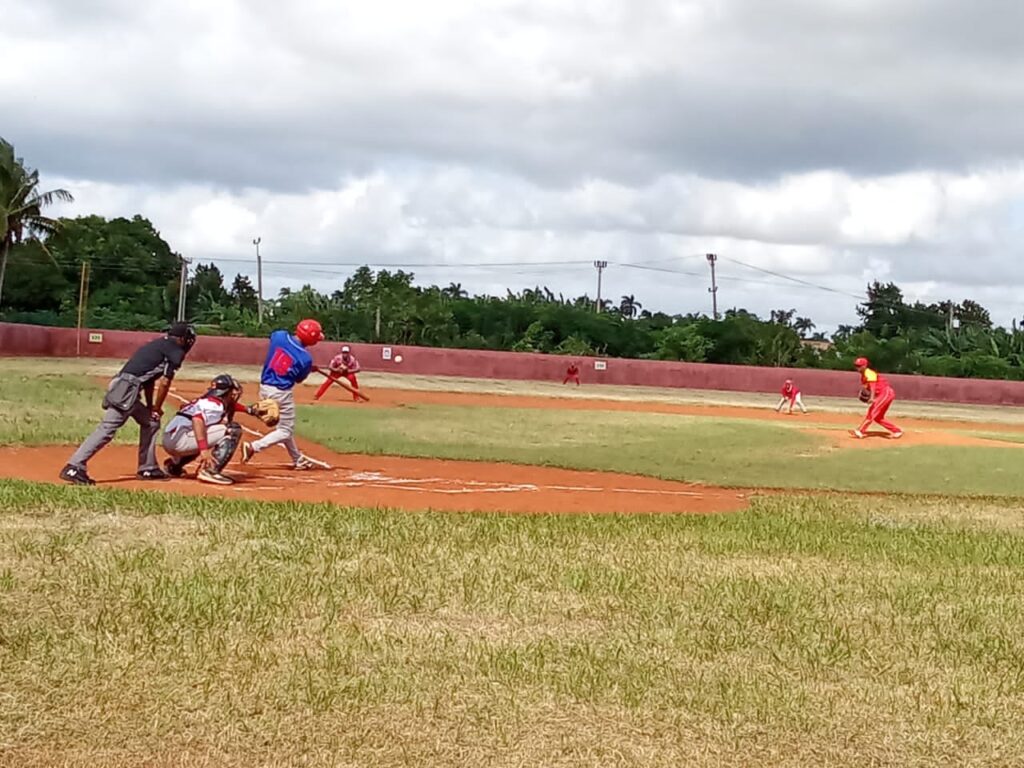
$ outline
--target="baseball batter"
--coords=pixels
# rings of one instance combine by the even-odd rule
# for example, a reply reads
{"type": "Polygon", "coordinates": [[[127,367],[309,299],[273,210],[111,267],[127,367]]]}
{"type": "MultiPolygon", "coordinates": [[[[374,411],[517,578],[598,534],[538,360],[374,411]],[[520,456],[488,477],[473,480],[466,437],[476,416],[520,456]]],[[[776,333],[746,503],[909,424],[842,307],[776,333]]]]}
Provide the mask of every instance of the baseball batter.
{"type": "Polygon", "coordinates": [[[862,398],[868,405],[868,409],[865,419],[857,429],[851,431],[851,435],[859,440],[867,436],[867,430],[872,423],[877,423],[889,432],[892,438],[897,439],[903,437],[903,431],[894,424],[885,420],[885,416],[895,399],[895,391],[885,377],[878,373],[870,367],[869,362],[865,357],[856,359],[854,364],[861,376],[862,398]]]}
{"type": "Polygon", "coordinates": [[[157,466],[156,445],[159,434],[164,402],[173,379],[196,340],[195,329],[188,323],[174,323],[163,337],[154,340],[139,348],[111,381],[103,400],[104,415],[100,424],[75,452],[60,473],[61,480],[78,485],[94,485],[87,471],[87,462],[112,441],[116,433],[132,418],[140,427],[137,477],[144,480],[165,480],[168,476],[157,466]]]}
{"type": "Polygon", "coordinates": [[[794,407],[798,407],[802,413],[806,414],[807,410],[802,401],[801,392],[792,379],[787,379],[784,383],[781,390],[781,399],[776,409],[777,413],[781,411],[788,401],[789,404],[788,413],[792,415],[794,407]]]}
{"type": "Polygon", "coordinates": [[[359,402],[360,398],[358,393],[359,385],[356,374],[360,372],[361,368],[360,364],[347,344],[341,348],[340,353],[330,360],[327,376],[316,392],[315,399],[319,400],[327,391],[333,382],[343,378],[347,380],[353,389],[352,398],[353,402],[359,402]]]}
{"type": "Polygon", "coordinates": [[[294,432],[296,415],[293,388],[307,379],[313,369],[313,361],[308,349],[323,340],[324,336],[320,323],[312,319],[306,319],[297,324],[294,335],[284,330],[275,331],[270,337],[268,350],[261,377],[260,398],[274,400],[279,404],[279,422],[274,430],[258,441],[242,443],[242,462],[247,463],[255,455],[279,443],[283,444],[289,453],[295,469],[306,470],[318,466],[300,452],[294,440],[294,432]]]}
{"type": "Polygon", "coordinates": [[[198,481],[219,485],[231,485],[234,481],[222,472],[234,454],[241,440],[242,428],[233,420],[236,413],[254,414],[254,410],[239,403],[243,393],[243,386],[228,374],[220,374],[212,381],[209,389],[203,396],[184,405],[164,430],[162,445],[170,457],[163,463],[166,473],[175,478],[184,476],[185,466],[199,458],[200,463],[196,476],[198,481]]]}

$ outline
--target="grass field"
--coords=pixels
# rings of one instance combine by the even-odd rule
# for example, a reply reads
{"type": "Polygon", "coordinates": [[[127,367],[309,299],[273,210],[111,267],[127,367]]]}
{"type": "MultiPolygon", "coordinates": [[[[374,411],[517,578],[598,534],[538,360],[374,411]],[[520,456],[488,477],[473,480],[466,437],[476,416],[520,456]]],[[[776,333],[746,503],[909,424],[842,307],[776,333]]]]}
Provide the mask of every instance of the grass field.
{"type": "Polygon", "coordinates": [[[841,499],[763,498],[744,515],[706,517],[457,517],[307,506],[268,506],[109,492],[85,493],[9,482],[0,485],[0,575],[3,759],[10,765],[624,765],[1019,764],[1024,755],[1018,732],[1024,724],[1024,651],[1018,625],[1024,602],[1024,542],[1015,504],[878,501],[867,507],[841,499]]]}
{"type": "MultiPolygon", "coordinates": [[[[236,501],[0,482],[0,766],[222,766],[601,766],[1024,765],[1024,644],[1018,627],[1024,607],[1024,523],[1018,449],[899,445],[854,452],[830,450],[828,440],[774,424],[653,414],[417,406],[391,409],[301,409],[304,434],[338,450],[544,463],[749,485],[790,485],[1005,495],[987,499],[782,494],[757,497],[745,513],[711,516],[565,516],[459,515],[236,501]]],[[[98,387],[84,375],[40,378],[17,372],[0,377],[0,444],[77,442],[96,422],[98,387]]]]}

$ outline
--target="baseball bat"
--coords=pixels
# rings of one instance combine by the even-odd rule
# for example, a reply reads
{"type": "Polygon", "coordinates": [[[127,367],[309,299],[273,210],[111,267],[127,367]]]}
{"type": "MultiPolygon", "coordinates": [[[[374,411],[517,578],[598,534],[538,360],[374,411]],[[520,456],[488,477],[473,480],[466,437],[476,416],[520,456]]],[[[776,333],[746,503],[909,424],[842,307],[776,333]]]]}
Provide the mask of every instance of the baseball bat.
{"type": "Polygon", "coordinates": [[[354,388],[344,378],[335,378],[329,374],[318,368],[317,371],[320,375],[330,379],[334,383],[340,386],[352,394],[367,402],[371,399],[360,391],[354,388]]]}

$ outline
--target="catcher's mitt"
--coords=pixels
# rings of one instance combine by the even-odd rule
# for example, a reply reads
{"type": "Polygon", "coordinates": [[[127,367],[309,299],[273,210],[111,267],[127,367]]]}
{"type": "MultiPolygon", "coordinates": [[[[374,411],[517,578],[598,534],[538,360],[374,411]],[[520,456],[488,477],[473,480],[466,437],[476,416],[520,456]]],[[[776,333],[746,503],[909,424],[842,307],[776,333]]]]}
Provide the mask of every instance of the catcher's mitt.
{"type": "Polygon", "coordinates": [[[871,398],[871,390],[867,388],[864,388],[860,390],[858,397],[861,403],[866,403],[870,402],[871,398]]]}
{"type": "Polygon", "coordinates": [[[279,422],[280,418],[280,407],[277,401],[270,399],[264,399],[259,401],[250,407],[250,413],[258,418],[266,425],[272,427],[276,426],[279,422]]]}

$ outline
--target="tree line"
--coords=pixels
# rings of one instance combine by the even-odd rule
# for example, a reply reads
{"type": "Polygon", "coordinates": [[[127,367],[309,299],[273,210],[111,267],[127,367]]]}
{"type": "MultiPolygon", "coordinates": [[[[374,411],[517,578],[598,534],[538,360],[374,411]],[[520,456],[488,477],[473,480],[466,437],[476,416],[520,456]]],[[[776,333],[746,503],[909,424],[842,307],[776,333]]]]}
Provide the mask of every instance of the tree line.
{"type": "MultiPolygon", "coordinates": [[[[590,295],[567,297],[540,286],[499,296],[471,295],[459,284],[418,286],[412,272],[358,268],[330,293],[306,285],[265,300],[260,323],[257,292],[248,277],[236,274],[229,283],[216,264],[202,264],[192,270],[186,288],[186,314],[203,333],[261,336],[311,315],[320,319],[329,338],[392,344],[539,352],[575,356],[589,355],[749,365],[848,369],[855,357],[865,355],[887,372],[1024,380],[1024,332],[1014,323],[1010,329],[994,326],[986,309],[975,302],[908,303],[895,283],[872,283],[857,310],[859,323],[841,327],[829,338],[815,330],[813,321],[788,308],[773,310],[765,319],[743,309],[728,309],[718,321],[701,313],[675,314],[649,311],[633,294],[597,305],[590,295]]],[[[55,201],[71,199],[65,190],[38,191],[38,173],[28,170],[0,138],[0,320],[62,326],[76,325],[83,263],[89,263],[85,324],[108,329],[160,330],[177,313],[182,259],[144,217],[106,219],[97,215],[49,220],[42,210],[55,201]]]]}

